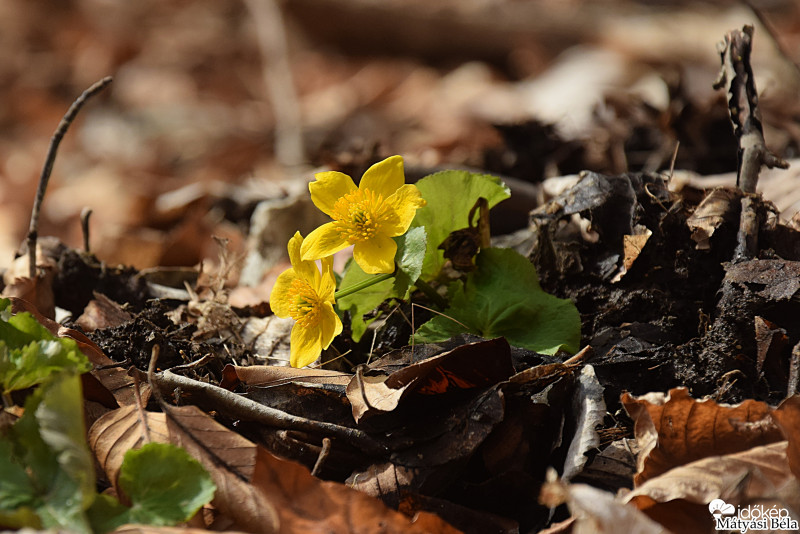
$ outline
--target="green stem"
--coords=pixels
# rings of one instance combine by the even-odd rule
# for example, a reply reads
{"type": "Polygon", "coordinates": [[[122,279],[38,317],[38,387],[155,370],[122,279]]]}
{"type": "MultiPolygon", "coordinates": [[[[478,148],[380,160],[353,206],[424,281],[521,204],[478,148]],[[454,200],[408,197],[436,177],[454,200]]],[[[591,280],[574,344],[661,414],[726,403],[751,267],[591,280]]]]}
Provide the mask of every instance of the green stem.
{"type": "Polygon", "coordinates": [[[416,281],[414,285],[420,290],[438,307],[442,310],[446,309],[448,304],[445,298],[440,295],[434,288],[420,278],[416,281]]]}
{"type": "Polygon", "coordinates": [[[395,273],[385,273],[380,275],[379,275],[338,291],[333,295],[336,300],[347,296],[393,277],[395,273]]]}

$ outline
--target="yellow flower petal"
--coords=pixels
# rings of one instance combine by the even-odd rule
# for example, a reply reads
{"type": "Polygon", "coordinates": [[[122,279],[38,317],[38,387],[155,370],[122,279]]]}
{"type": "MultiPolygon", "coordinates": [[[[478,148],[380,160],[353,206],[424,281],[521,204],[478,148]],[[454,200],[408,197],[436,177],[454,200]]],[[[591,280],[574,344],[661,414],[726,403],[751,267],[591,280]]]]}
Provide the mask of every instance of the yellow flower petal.
{"type": "Polygon", "coordinates": [[[315,285],[311,282],[318,283],[320,275],[316,264],[312,261],[303,261],[301,257],[301,250],[304,239],[300,233],[296,232],[294,236],[290,239],[287,247],[291,263],[298,277],[300,277],[315,285]]]}
{"type": "Polygon", "coordinates": [[[355,244],[353,252],[354,259],[364,272],[369,274],[390,273],[394,271],[394,258],[396,253],[397,247],[396,243],[389,237],[382,235],[377,235],[371,239],[355,244]]]}
{"type": "Polygon", "coordinates": [[[295,368],[304,367],[314,362],[319,356],[322,349],[319,330],[301,327],[299,324],[295,324],[291,332],[290,365],[295,368]]]}
{"type": "Polygon", "coordinates": [[[385,199],[396,192],[405,183],[403,160],[402,156],[392,156],[371,166],[364,174],[359,185],[360,190],[368,189],[380,195],[385,199]]]}
{"type": "Polygon", "coordinates": [[[333,207],[337,200],[348,193],[357,189],[352,179],[347,175],[343,173],[334,171],[328,171],[315,174],[316,181],[309,183],[309,189],[312,201],[322,212],[329,216],[333,217],[333,207]]]}
{"type": "Polygon", "coordinates": [[[300,249],[302,257],[304,261],[320,259],[333,254],[345,248],[349,245],[341,236],[334,223],[326,223],[313,231],[305,238],[300,249]]]}
{"type": "Polygon", "coordinates": [[[284,318],[290,316],[291,298],[293,298],[289,290],[291,289],[292,283],[297,277],[295,270],[291,268],[286,270],[279,275],[271,292],[269,301],[271,309],[276,316],[284,318]]]}
{"type": "Polygon", "coordinates": [[[333,339],[342,332],[343,326],[341,321],[335,312],[331,303],[325,301],[320,324],[321,334],[321,345],[323,349],[327,349],[330,345],[333,339]]]}
{"type": "Polygon", "coordinates": [[[318,284],[315,288],[319,297],[323,300],[334,302],[334,295],[336,288],[336,282],[333,270],[333,256],[328,256],[323,258],[322,259],[322,275],[318,284]]]}
{"type": "Polygon", "coordinates": [[[415,216],[418,209],[426,205],[426,201],[422,197],[418,188],[412,184],[408,184],[402,186],[392,195],[386,199],[386,203],[391,206],[397,216],[392,225],[386,227],[385,232],[390,236],[398,236],[404,234],[408,229],[415,216]]]}

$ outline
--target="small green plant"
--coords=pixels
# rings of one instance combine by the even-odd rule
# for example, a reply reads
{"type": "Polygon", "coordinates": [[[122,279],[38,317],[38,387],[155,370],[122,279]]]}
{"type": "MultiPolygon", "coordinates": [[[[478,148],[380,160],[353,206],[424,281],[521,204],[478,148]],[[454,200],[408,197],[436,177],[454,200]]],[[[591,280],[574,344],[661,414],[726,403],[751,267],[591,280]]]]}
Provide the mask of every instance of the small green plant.
{"type": "Polygon", "coordinates": [[[393,156],[368,168],[357,188],[349,176],[336,172],[320,172],[309,186],[313,204],[333,219],[303,238],[298,232],[288,244],[293,267],[282,274],[270,297],[273,309],[279,317],[292,317],[296,322],[291,335],[291,365],[299,367],[311,364],[342,330],[341,320],[330,312],[350,313],[353,339],[359,340],[376,308],[387,299],[408,300],[413,288],[421,290],[442,313],[421,326],[412,338],[416,342],[441,341],[460,333],[468,332],[485,337],[505,337],[511,344],[551,355],[560,350],[576,352],[580,339],[580,317],[573,303],[542,291],[535,268],[525,257],[510,249],[495,249],[482,242],[469,257],[471,271],[454,281],[441,275],[447,262],[442,246],[450,237],[473,230],[471,218],[476,206],[482,205],[489,209],[510,196],[509,189],[496,177],[461,171],[447,171],[430,175],[413,184],[405,184],[402,157],[393,156]],[[354,244],[353,259],[346,268],[337,292],[330,255],[354,244]],[[310,262],[322,260],[322,273],[310,262]]]}
{"type": "Polygon", "coordinates": [[[55,337],[28,312],[11,315],[9,300],[0,299],[0,382],[3,388],[5,409],[13,407],[11,392],[37,386],[25,399],[23,415],[12,424],[0,424],[0,528],[58,529],[81,533],[103,533],[129,522],[157,525],[173,525],[187,520],[212,498],[215,488],[210,476],[200,464],[180,448],[166,444],[149,444],[136,451],[126,452],[118,483],[132,504],[127,507],[114,498],[96,493],[94,461],[87,445],[83,415],[83,400],[80,374],[91,369],[91,364],[73,340],[55,337]]]}

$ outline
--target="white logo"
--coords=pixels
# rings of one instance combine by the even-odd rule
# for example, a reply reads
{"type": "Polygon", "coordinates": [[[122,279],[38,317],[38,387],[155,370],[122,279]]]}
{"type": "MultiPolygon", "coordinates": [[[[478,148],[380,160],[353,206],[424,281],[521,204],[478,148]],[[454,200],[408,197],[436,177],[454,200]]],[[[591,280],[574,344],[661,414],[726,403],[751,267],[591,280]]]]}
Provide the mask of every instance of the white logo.
{"type": "Polygon", "coordinates": [[[778,508],[777,505],[768,506],[760,504],[749,505],[744,507],[736,507],[732,504],[727,503],[721,499],[714,499],[708,505],[709,513],[713,516],[716,530],[738,531],[744,533],[749,531],[770,530],[799,530],[798,521],[792,518],[788,510],[784,508],[778,508]]]}
{"type": "Polygon", "coordinates": [[[725,515],[732,515],[736,512],[734,505],[727,503],[721,499],[715,499],[710,502],[708,506],[709,512],[716,516],[725,515]]]}

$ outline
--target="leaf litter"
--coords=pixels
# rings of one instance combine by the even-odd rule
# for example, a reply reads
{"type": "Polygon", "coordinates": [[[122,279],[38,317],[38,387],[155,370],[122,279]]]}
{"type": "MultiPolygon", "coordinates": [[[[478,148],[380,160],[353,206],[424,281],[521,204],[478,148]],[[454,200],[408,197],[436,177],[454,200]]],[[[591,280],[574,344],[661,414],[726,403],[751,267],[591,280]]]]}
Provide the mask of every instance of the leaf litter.
{"type": "MultiPolygon", "coordinates": [[[[113,268],[87,251],[77,251],[57,242],[37,255],[50,277],[24,281],[26,266],[7,270],[4,291],[16,313],[26,309],[55,335],[74,339],[95,368],[80,381],[91,449],[102,470],[97,483],[124,497],[118,478],[125,453],[151,441],[178,444],[204,465],[217,488],[214,500],[189,523],[192,527],[263,532],[335,531],[466,532],[567,531],[590,532],[678,532],[712,528],[708,504],[716,498],[741,506],[760,501],[798,513],[798,444],[796,419],[798,370],[797,275],[800,247],[797,231],[769,201],[756,198],[757,256],[737,260],[743,193],[734,189],[678,189],[665,174],[626,171],[647,156],[665,161],[667,141],[656,134],[657,113],[633,100],[608,98],[606,117],[597,117],[594,134],[617,124],[617,137],[563,139],[548,124],[500,125],[502,158],[487,152],[483,171],[508,174],[512,200],[527,189],[512,178],[546,166],[530,155],[532,140],[547,140],[540,158],[574,170],[593,169],[572,180],[576,185],[536,207],[515,237],[547,295],[577,304],[582,334],[568,349],[588,348],[577,357],[495,328],[496,309],[487,323],[477,320],[470,292],[493,294],[492,284],[467,273],[463,301],[441,316],[407,304],[385,303],[386,297],[403,298],[413,283],[379,289],[375,302],[357,307],[345,325],[357,338],[337,340],[321,359],[329,369],[293,369],[269,364],[288,359],[288,329],[263,306],[232,306],[225,275],[190,277],[163,284],[133,267],[113,268]],[[447,332],[454,318],[490,339],[454,333],[408,343],[411,332],[428,319],[447,332]],[[53,321],[56,306],[81,319],[63,326],[53,321]],[[150,380],[144,373],[151,363],[153,346],[161,350],[150,380]],[[166,408],[149,396],[150,386],[170,402],[166,408]],[[601,142],[607,142],[605,159],[596,157],[601,142]]],[[[678,153],[682,164],[717,172],[736,147],[721,157],[695,140],[678,153]]],[[[727,116],[712,110],[688,109],[682,117],[686,130],[707,131],[727,116]]],[[[340,152],[330,162],[354,175],[378,158],[340,152]]],[[[7,410],[31,392],[24,391],[7,400],[0,431],[3,437],[20,411],[7,410]]],[[[406,246],[436,250],[448,235],[428,236],[406,246]]],[[[12,527],[27,522],[25,512],[11,518],[0,508],[0,525],[12,527]]],[[[127,526],[118,530],[167,531],[164,527],[127,526]]],[[[57,429],[69,443],[83,440],[57,429]]],[[[673,101],[688,97],[676,86],[673,101]]],[[[455,230],[472,228],[472,221],[462,221],[455,230]]],[[[495,253],[487,250],[476,257],[479,262],[495,253]]],[[[491,215],[502,218],[503,203],[491,215]]],[[[432,304],[418,293],[416,303],[432,304]]]]}

